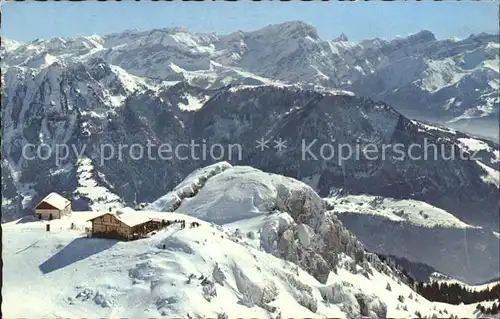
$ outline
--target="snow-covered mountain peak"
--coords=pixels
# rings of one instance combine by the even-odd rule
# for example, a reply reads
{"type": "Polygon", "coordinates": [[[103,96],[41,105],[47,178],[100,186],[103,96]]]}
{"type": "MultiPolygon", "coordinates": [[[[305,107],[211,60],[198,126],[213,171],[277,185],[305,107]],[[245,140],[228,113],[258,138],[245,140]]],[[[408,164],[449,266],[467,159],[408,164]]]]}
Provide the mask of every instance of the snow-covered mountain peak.
{"type": "MultiPolygon", "coordinates": [[[[165,207],[162,203],[167,199],[178,197],[182,199],[185,193],[198,195],[183,203],[180,203],[178,210],[205,220],[222,224],[256,216],[276,210],[285,211],[286,207],[292,208],[302,200],[303,210],[307,206],[308,214],[323,211],[323,201],[310,187],[296,180],[273,174],[268,174],[250,167],[242,166],[233,167],[225,162],[221,162],[205,168],[190,175],[173,192],[166,195],[157,202],[152,204],[149,209],[161,211],[169,211],[173,207],[165,207]],[[236,212],[233,207],[236,202],[239,206],[236,212]],[[292,198],[295,195],[303,197],[292,198]]],[[[289,211],[291,215],[297,211],[289,211]]],[[[293,217],[300,219],[299,215],[293,217]]]]}
{"type": "Polygon", "coordinates": [[[349,40],[347,36],[343,33],[341,33],[341,35],[337,37],[332,40],[334,42],[348,42],[349,40]]]}
{"type": "Polygon", "coordinates": [[[166,49],[183,51],[187,54],[191,53],[212,53],[213,51],[208,40],[210,37],[194,33],[183,27],[171,27],[173,28],[155,29],[148,31],[132,32],[112,34],[104,37],[104,46],[110,49],[127,50],[143,47],[144,50],[152,50],[157,51],[161,48],[166,49]]]}
{"type": "Polygon", "coordinates": [[[36,45],[44,48],[48,52],[54,55],[60,55],[63,57],[68,57],[68,55],[77,56],[77,57],[92,52],[92,50],[96,50],[102,49],[103,39],[96,35],[91,36],[65,37],[66,38],[58,37],[45,40],[40,39],[32,42],[36,45]]]}
{"type": "Polygon", "coordinates": [[[436,41],[437,39],[434,34],[434,33],[428,30],[423,30],[413,34],[412,34],[407,37],[408,41],[413,42],[427,42],[436,41]]]}
{"type": "Polygon", "coordinates": [[[7,52],[15,50],[15,49],[23,44],[22,42],[17,41],[6,38],[2,36],[0,39],[0,46],[2,51],[7,51],[7,52]]]}
{"type": "Polygon", "coordinates": [[[255,31],[245,32],[251,36],[276,37],[283,37],[295,39],[300,38],[305,38],[316,41],[316,40],[320,40],[317,30],[314,26],[311,25],[298,20],[289,21],[277,24],[272,24],[255,31]]]}
{"type": "Polygon", "coordinates": [[[498,86],[498,36],[486,34],[475,35],[462,40],[437,40],[433,33],[426,30],[407,36],[388,40],[374,39],[351,43],[344,35],[332,41],[322,41],[313,26],[300,21],[289,21],[283,23],[271,25],[252,31],[240,31],[225,35],[193,33],[184,28],[167,28],[148,31],[131,31],[102,36],[96,36],[42,40],[11,46],[18,49],[11,51],[2,50],[2,64],[5,68],[16,65],[43,68],[49,65],[54,56],[58,60],[82,61],[95,57],[99,57],[111,64],[122,68],[131,74],[157,81],[186,81],[205,88],[217,88],[232,84],[259,84],[276,81],[305,87],[352,91],[358,95],[388,102],[404,114],[436,117],[457,126],[468,125],[467,121],[491,122],[498,107],[498,99],[494,96],[498,86]],[[484,76],[480,75],[478,69],[488,69],[494,72],[484,76]],[[460,92],[477,91],[469,96],[460,92]]]}

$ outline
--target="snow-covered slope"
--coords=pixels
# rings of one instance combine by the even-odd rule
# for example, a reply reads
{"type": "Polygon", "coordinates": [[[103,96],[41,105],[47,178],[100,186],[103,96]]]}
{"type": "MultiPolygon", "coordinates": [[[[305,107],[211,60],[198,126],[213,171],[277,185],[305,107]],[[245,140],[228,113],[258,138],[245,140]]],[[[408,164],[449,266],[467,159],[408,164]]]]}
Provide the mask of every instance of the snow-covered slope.
{"type": "Polygon", "coordinates": [[[376,197],[372,196],[360,195],[358,196],[345,196],[334,198],[328,198],[327,201],[334,207],[333,211],[338,214],[347,213],[353,213],[379,216],[395,222],[403,222],[422,227],[431,227],[454,228],[462,229],[467,228],[476,228],[467,224],[445,211],[423,202],[412,200],[397,200],[390,198],[376,197]]]}
{"type": "Polygon", "coordinates": [[[497,170],[500,170],[500,150],[498,142],[493,141],[477,135],[468,135],[449,127],[429,123],[425,121],[413,121],[419,128],[420,130],[435,133],[441,135],[442,138],[452,141],[464,151],[472,155],[475,159],[479,159],[482,163],[497,170]]]}
{"type": "MultiPolygon", "coordinates": [[[[202,219],[220,224],[232,222],[236,220],[245,219],[271,212],[277,209],[287,197],[293,197],[294,195],[308,192],[313,193],[312,189],[300,182],[286,177],[274,174],[268,174],[250,167],[231,167],[228,163],[222,162],[195,172],[189,176],[173,191],[151,204],[146,209],[165,211],[176,210],[202,219]],[[173,197],[174,192],[179,200],[180,205],[176,208],[164,199],[173,197]],[[183,199],[186,193],[192,195],[183,199]]],[[[316,203],[310,203],[314,206],[321,205],[321,201],[316,194],[316,203]]]]}
{"type": "Polygon", "coordinates": [[[398,200],[387,198],[362,195],[358,196],[342,196],[326,199],[347,228],[353,232],[365,245],[370,251],[407,258],[411,261],[422,262],[454,278],[459,278],[470,283],[480,283],[499,275],[500,245],[499,238],[492,231],[478,227],[469,225],[447,212],[426,203],[413,200],[398,200]]]}
{"type": "MultiPolygon", "coordinates": [[[[144,32],[133,31],[110,35],[38,40],[27,43],[5,42],[1,49],[2,89],[2,221],[12,220],[30,213],[35,203],[46,194],[55,191],[77,200],[73,208],[101,210],[155,200],[172,189],[195,169],[220,160],[200,157],[164,160],[144,156],[134,160],[128,148],[121,157],[117,153],[119,145],[169,144],[174,147],[182,143],[235,144],[242,145],[243,158],[222,159],[306,181],[323,197],[339,192],[357,195],[364,194],[421,201],[432,205],[436,214],[447,212],[472,228],[447,228],[498,235],[498,144],[455,131],[408,119],[386,104],[361,97],[366,96],[391,102],[397,109],[442,121],[492,121],[498,127],[497,109],[498,36],[482,34],[458,41],[438,40],[428,31],[392,40],[375,39],[352,43],[344,36],[332,41],[320,40],[314,27],[295,21],[248,32],[236,32],[228,35],[194,34],[182,28],[161,29],[144,32]],[[479,150],[478,161],[465,159],[443,160],[441,151],[436,151],[439,160],[350,160],[338,165],[337,158],[325,160],[302,160],[301,141],[318,141],[311,150],[317,156],[321,144],[378,145],[400,143],[404,145],[422,144],[425,140],[471,154],[479,150]],[[67,158],[27,159],[22,153],[31,142],[32,147],[64,145],[72,147],[67,158]],[[272,145],[275,138],[285,138],[287,149],[277,153],[272,145]],[[270,139],[270,148],[263,152],[255,148],[255,140],[270,139]],[[105,161],[102,147],[114,146],[115,154],[105,161]]],[[[163,209],[167,207],[181,208],[196,216],[227,222],[236,217],[216,191],[200,187],[211,180],[201,178],[193,188],[183,186],[154,204],[163,209]]],[[[249,168],[232,170],[260,186],[252,198],[245,198],[246,186],[229,184],[226,174],[215,178],[235,191],[230,199],[244,203],[237,218],[249,218],[270,207],[261,203],[270,201],[283,209],[287,205],[279,202],[282,186],[292,187],[277,177],[275,182],[260,183],[249,168]]],[[[422,227],[419,215],[412,215],[412,223],[402,223],[433,233],[438,227],[422,227]]],[[[490,242],[488,238],[469,251],[478,251],[490,242]]],[[[391,223],[401,223],[382,216],[375,216],[391,223]]]]}
{"type": "MultiPolygon", "coordinates": [[[[481,282],[498,275],[499,259],[499,241],[497,236],[489,230],[467,224],[448,212],[423,202],[412,200],[402,200],[364,195],[331,197],[323,201],[312,188],[301,182],[279,175],[266,173],[250,167],[231,166],[227,163],[221,162],[193,172],[174,190],[146,207],[151,210],[180,212],[220,224],[231,222],[238,224],[238,220],[243,220],[243,229],[259,227],[268,214],[277,211],[297,211],[302,212],[294,220],[307,220],[308,213],[318,211],[325,216],[335,215],[353,232],[370,251],[404,257],[412,261],[425,263],[442,272],[470,282],[481,282]],[[247,219],[253,217],[253,221],[247,219]]],[[[300,239],[303,234],[316,234],[307,227],[297,232],[300,239]]],[[[317,217],[308,223],[314,228],[318,223],[317,217]]],[[[287,225],[286,217],[280,225],[287,225]]]]}
{"type": "MultiPolygon", "coordinates": [[[[98,59],[92,59],[82,63],[78,62],[69,64],[53,63],[49,67],[36,71],[18,67],[11,68],[3,75],[6,84],[3,89],[2,130],[2,147],[5,163],[2,167],[2,173],[18,189],[17,193],[26,199],[26,203],[21,206],[3,206],[2,221],[20,215],[16,210],[29,209],[35,200],[44,196],[39,191],[57,191],[61,193],[80,192],[76,188],[84,185],[91,187],[85,180],[91,175],[98,173],[87,170],[93,169],[91,163],[86,163],[90,160],[89,150],[95,151],[99,147],[95,140],[110,115],[116,113],[116,109],[121,106],[127,97],[149,87],[141,79],[128,75],[121,69],[112,67],[98,59]],[[48,149],[45,154],[40,152],[40,145],[48,149]],[[24,195],[21,189],[29,189],[24,195]]],[[[100,180],[101,186],[109,187],[101,174],[100,180]]],[[[122,200],[113,195],[115,203],[122,200]]],[[[98,197],[94,197],[94,202],[98,203],[98,197]]]]}

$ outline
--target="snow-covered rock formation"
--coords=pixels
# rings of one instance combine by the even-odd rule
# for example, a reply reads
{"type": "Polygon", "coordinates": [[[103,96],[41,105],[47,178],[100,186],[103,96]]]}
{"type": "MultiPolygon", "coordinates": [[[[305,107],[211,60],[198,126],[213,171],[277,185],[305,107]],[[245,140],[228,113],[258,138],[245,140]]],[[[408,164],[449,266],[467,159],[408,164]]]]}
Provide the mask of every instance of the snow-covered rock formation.
{"type": "Polygon", "coordinates": [[[363,195],[357,196],[343,196],[321,199],[312,188],[299,181],[279,175],[266,173],[250,167],[232,166],[224,161],[195,171],[173,190],[145,208],[147,210],[180,212],[219,224],[233,223],[231,228],[238,228],[242,235],[252,231],[261,236],[257,246],[284,259],[292,261],[306,269],[321,281],[325,275],[321,271],[335,269],[338,263],[337,254],[343,253],[356,260],[362,245],[344,229],[338,218],[363,242],[369,251],[403,257],[413,261],[423,262],[444,273],[476,283],[498,276],[499,238],[490,230],[466,224],[448,212],[425,203],[413,200],[401,200],[363,195]]]}
{"type": "MultiPolygon", "coordinates": [[[[324,201],[308,186],[298,181],[278,175],[264,173],[250,167],[228,167],[227,163],[213,165],[195,173],[197,178],[190,177],[180,186],[184,189],[189,186],[190,191],[182,193],[192,197],[179,196],[177,190],[173,191],[180,200],[177,211],[209,221],[222,224],[269,214],[276,214],[276,218],[268,218],[261,231],[261,245],[265,251],[294,262],[301,266],[321,282],[326,282],[329,272],[337,266],[339,253],[343,252],[352,258],[363,249],[361,244],[355,240],[333,215],[325,212],[324,201]],[[198,182],[204,180],[202,185],[198,182]]],[[[174,209],[166,199],[174,196],[170,193],[145,208],[162,211],[174,209]]]]}
{"type": "MultiPolygon", "coordinates": [[[[407,120],[385,104],[351,96],[345,89],[393,102],[397,108],[413,109],[413,103],[400,105],[399,93],[412,91],[417,85],[419,91],[434,97],[424,99],[405,94],[404,101],[418,100],[418,112],[424,115],[423,105],[437,105],[450,98],[444,92],[459,84],[460,92],[476,92],[463,101],[452,91],[460,110],[454,117],[480,104],[473,96],[486,99],[494,87],[495,64],[498,60],[496,36],[482,34],[458,41],[437,41],[429,31],[390,41],[378,39],[351,43],[345,35],[332,41],[322,41],[313,26],[294,21],[249,32],[238,32],[228,35],[193,34],[182,28],[161,29],[145,32],[132,31],[111,35],[50,39],[21,43],[2,38],[1,58],[2,74],[2,152],[4,159],[2,176],[16,195],[8,195],[2,205],[3,221],[24,214],[32,203],[50,191],[72,193],[90,206],[113,207],[127,203],[152,201],[173,187],[192,170],[212,162],[205,160],[131,160],[129,147],[119,161],[116,148],[111,160],[101,161],[110,148],[105,145],[160,144],[167,142],[172,146],[188,142],[237,143],[244,146],[244,155],[238,162],[304,180],[314,180],[322,196],[326,196],[335,188],[344,188],[352,192],[424,200],[457,215],[466,222],[488,224],[497,205],[491,199],[495,190],[485,185],[480,178],[494,183],[496,173],[480,165],[498,169],[498,144],[460,134],[450,136],[449,132],[407,120]],[[353,167],[334,167],[327,161],[301,161],[300,139],[311,143],[318,136],[318,145],[327,142],[358,144],[362,141],[381,143],[403,142],[406,146],[428,137],[431,141],[443,140],[472,153],[481,142],[481,163],[459,161],[437,162],[429,167],[424,163],[355,163],[353,167]],[[296,144],[279,157],[254,150],[254,142],[265,135],[270,138],[281,137],[296,144]],[[57,150],[64,159],[26,160],[46,144],[54,154],[56,145],[72,146],[69,150],[57,150]],[[106,188],[102,196],[88,191],[93,185],[106,188]],[[452,73],[450,82],[440,72],[445,69],[452,73]],[[394,78],[404,85],[394,91],[394,78]],[[473,220],[468,219],[469,211],[477,211],[473,220]],[[440,68],[442,59],[448,68],[440,68]]],[[[496,112],[498,102],[490,99],[482,117],[496,112]]]]}

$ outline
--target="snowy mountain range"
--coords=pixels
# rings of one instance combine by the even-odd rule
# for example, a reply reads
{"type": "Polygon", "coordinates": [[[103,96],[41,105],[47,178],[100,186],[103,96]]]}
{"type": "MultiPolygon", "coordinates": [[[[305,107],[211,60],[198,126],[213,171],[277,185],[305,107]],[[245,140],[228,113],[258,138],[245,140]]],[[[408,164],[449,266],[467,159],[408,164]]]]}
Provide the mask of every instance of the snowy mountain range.
{"type": "Polygon", "coordinates": [[[23,43],[2,39],[1,63],[3,67],[19,66],[38,70],[54,62],[77,61],[100,58],[114,66],[119,66],[130,74],[158,82],[182,80],[206,88],[215,88],[230,84],[264,84],[276,82],[299,85],[305,88],[317,87],[348,90],[358,95],[386,102],[407,116],[447,124],[464,131],[498,140],[499,112],[499,35],[481,33],[464,39],[452,39],[438,40],[430,31],[423,31],[409,36],[388,40],[376,38],[352,43],[344,34],[333,40],[322,40],[314,27],[299,21],[292,21],[281,24],[272,25],[253,31],[239,31],[226,35],[193,33],[183,28],[170,28],[147,31],[132,31],[102,36],[98,35],[72,38],[56,38],[23,43]]]}
{"type": "Polygon", "coordinates": [[[385,103],[375,102],[343,92],[308,90],[290,86],[263,85],[257,86],[228,86],[218,89],[205,89],[182,82],[153,87],[145,81],[97,57],[84,62],[53,63],[39,72],[19,67],[9,68],[5,75],[2,115],[3,158],[4,216],[22,216],[49,190],[83,196],[92,204],[104,202],[115,207],[118,203],[151,202],[170,190],[194,169],[221,160],[190,156],[188,149],[168,160],[153,159],[147,156],[137,157],[125,148],[125,156],[119,156],[117,149],[106,161],[106,145],[114,146],[138,144],[144,147],[150,142],[156,146],[152,148],[155,154],[160,145],[167,143],[173,147],[194,141],[208,146],[240,144],[241,152],[232,158],[226,153],[224,159],[307,181],[324,197],[341,189],[352,194],[366,194],[422,200],[446,210],[467,222],[497,230],[498,144],[468,136],[452,130],[439,128],[407,119],[385,103]],[[315,160],[323,144],[376,145],[380,149],[386,144],[421,145],[426,141],[441,146],[427,155],[433,160],[414,160],[407,156],[398,161],[389,149],[387,157],[374,160],[353,156],[340,163],[340,156],[315,160]],[[255,148],[255,141],[284,138],[289,146],[280,153],[272,149],[263,152],[255,148]],[[57,161],[55,151],[56,145],[68,145],[67,156],[57,161]],[[313,144],[307,159],[303,160],[303,141],[313,144]],[[460,152],[474,153],[479,161],[459,158],[460,152]],[[458,156],[454,161],[443,156],[448,151],[458,156]],[[46,154],[35,154],[44,144],[46,154]]]}
{"type": "MultiPolygon", "coordinates": [[[[356,246],[362,245],[370,251],[404,257],[469,283],[483,282],[498,276],[499,220],[498,220],[499,142],[478,136],[498,136],[498,35],[473,35],[465,40],[438,40],[428,31],[392,40],[374,39],[351,43],[344,34],[332,41],[321,40],[313,27],[301,22],[290,22],[244,33],[242,30],[228,35],[194,34],[180,27],[146,32],[133,31],[102,36],[37,40],[25,44],[3,38],[0,53],[2,70],[2,223],[29,215],[35,203],[53,190],[73,199],[74,211],[105,210],[145,203],[147,210],[188,214],[204,221],[242,229],[255,226],[258,232],[285,224],[291,237],[314,233],[314,254],[297,259],[297,248],[291,241],[283,241],[280,252],[266,246],[261,260],[271,262],[264,276],[274,282],[280,258],[297,264],[307,274],[306,297],[284,293],[288,281],[279,281],[284,302],[292,301],[310,310],[303,310],[306,317],[311,310],[300,303],[311,298],[320,298],[317,285],[328,285],[326,278],[339,258],[349,263],[356,256],[343,248],[328,256],[331,245],[318,223],[322,218],[356,246]],[[430,152],[430,160],[405,158],[398,161],[390,149],[385,159],[349,158],[341,161],[338,154],[328,159],[303,158],[302,141],[314,142],[309,153],[319,155],[322,145],[403,145],[406,147],[427,142],[441,146],[430,152]],[[193,157],[186,148],[173,159],[134,157],[129,146],[152,144],[154,154],[165,144],[175,146],[193,141],[204,145],[241,145],[241,157],[237,150],[220,159],[193,157]],[[108,158],[109,146],[126,145],[124,157],[116,154],[108,158]],[[286,147],[277,152],[273,147],[276,139],[286,140],[286,147]],[[270,140],[269,149],[259,150],[255,141],[270,140]],[[70,146],[66,155],[53,152],[60,145],[70,146]],[[448,127],[455,126],[475,134],[469,135],[448,127]],[[454,161],[445,158],[445,153],[456,155],[454,161]],[[303,209],[316,215],[303,217],[303,209]],[[261,213],[279,211],[268,218],[261,213]],[[326,264],[310,264],[323,258],[326,264]]],[[[165,267],[179,267],[183,272],[197,273],[181,260],[176,266],[167,266],[155,258],[154,247],[163,240],[174,240],[180,251],[172,252],[171,259],[184,258],[185,247],[213,239],[212,231],[191,237],[192,235],[160,234],[143,244],[119,245],[87,260],[92,274],[111,256],[135,255],[128,268],[141,258],[153,258],[149,264],[138,266],[137,286],[126,284],[143,301],[145,285],[156,285],[146,273],[164,273],[165,267]]],[[[117,290],[129,270],[117,259],[117,276],[101,287],[64,287],[67,297],[128,305],[117,290]]],[[[233,288],[261,291],[221,256],[195,248],[190,263],[210,258],[232,269],[234,280],[225,293],[236,301],[244,292],[233,288]]],[[[353,302],[360,286],[375,285],[353,276],[347,310],[328,306],[318,312],[336,317],[340,311],[356,318],[361,312],[359,303],[353,302]]],[[[79,239],[80,233],[61,233],[38,251],[40,264],[58,247],[79,239]]],[[[414,316],[420,305],[391,304],[386,306],[391,316],[414,316]]],[[[21,229],[31,224],[8,223],[12,227],[11,253],[32,239],[15,239],[21,229]]],[[[226,237],[213,245],[237,245],[231,259],[236,260],[251,248],[226,237]]],[[[164,299],[154,311],[176,314],[164,299]]],[[[65,307],[42,315],[74,316],[65,307]]],[[[187,298],[190,288],[179,293],[178,302],[198,303],[187,298]]],[[[25,257],[10,255],[13,270],[25,257]]],[[[371,260],[385,283],[382,266],[371,260]]],[[[410,288],[401,283],[400,293],[406,297],[410,288]]],[[[106,309],[95,309],[96,315],[109,317],[106,309]]],[[[158,293],[169,290],[161,283],[158,293]]],[[[395,292],[383,292],[398,300],[395,292]]],[[[196,314],[207,308],[193,309],[196,314]]],[[[214,315],[221,309],[210,308],[214,315]]]]}
{"type": "Polygon", "coordinates": [[[231,318],[235,317],[274,318],[306,317],[311,318],[350,318],[481,317],[475,304],[453,305],[428,301],[417,293],[404,275],[365,250],[364,246],[345,228],[324,200],[310,187],[300,181],[242,166],[233,166],[223,162],[194,171],[170,193],[135,214],[148,214],[149,209],[177,211],[156,213],[168,220],[181,219],[187,222],[197,221],[201,227],[181,229],[175,224],[152,234],[149,238],[128,242],[97,238],[86,238],[83,228],[96,212],[75,212],[69,217],[51,221],[51,232],[45,232],[45,222],[28,218],[3,224],[3,259],[2,312],[5,317],[57,317],[156,318],[162,316],[181,318],[231,318]],[[17,307],[20,296],[33,300],[29,308],[17,307]]]}

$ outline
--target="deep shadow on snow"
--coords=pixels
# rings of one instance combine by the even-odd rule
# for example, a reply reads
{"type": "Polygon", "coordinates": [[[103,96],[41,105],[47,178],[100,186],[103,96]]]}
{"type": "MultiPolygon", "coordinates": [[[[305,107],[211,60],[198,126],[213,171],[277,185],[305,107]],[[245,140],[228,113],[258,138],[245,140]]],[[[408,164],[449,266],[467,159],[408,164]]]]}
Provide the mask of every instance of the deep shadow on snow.
{"type": "Polygon", "coordinates": [[[31,215],[27,215],[29,216],[25,216],[20,219],[16,221],[16,224],[22,224],[32,222],[38,221],[38,219],[31,215]]]}
{"type": "Polygon", "coordinates": [[[60,269],[77,262],[99,253],[108,249],[115,245],[119,241],[110,239],[86,238],[76,238],[61,250],[44,262],[39,267],[40,271],[44,274],[60,269]]]}

